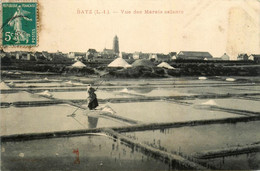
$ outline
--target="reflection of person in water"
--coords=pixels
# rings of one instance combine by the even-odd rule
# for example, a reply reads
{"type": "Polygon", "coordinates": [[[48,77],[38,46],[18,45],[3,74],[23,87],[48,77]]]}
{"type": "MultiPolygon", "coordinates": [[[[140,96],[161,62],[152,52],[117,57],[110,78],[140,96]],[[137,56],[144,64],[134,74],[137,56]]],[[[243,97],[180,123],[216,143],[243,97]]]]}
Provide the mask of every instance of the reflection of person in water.
{"type": "Polygon", "coordinates": [[[97,97],[95,93],[96,89],[95,90],[92,86],[91,88],[91,85],[88,85],[88,90],[87,88],[88,96],[87,100],[88,102],[88,108],[91,110],[95,109],[98,105],[98,102],[97,97]]]}
{"type": "Polygon", "coordinates": [[[91,128],[96,128],[97,126],[98,120],[98,116],[88,116],[88,127],[91,128]]]}
{"type": "Polygon", "coordinates": [[[20,43],[20,41],[26,41],[26,43],[28,43],[30,35],[23,30],[22,25],[22,19],[26,20],[27,21],[31,21],[33,20],[29,18],[25,15],[28,15],[30,12],[23,10],[21,6],[20,5],[17,7],[17,11],[14,14],[12,18],[9,20],[8,25],[9,25],[14,28],[15,34],[14,41],[15,39],[16,43],[20,43]]]}

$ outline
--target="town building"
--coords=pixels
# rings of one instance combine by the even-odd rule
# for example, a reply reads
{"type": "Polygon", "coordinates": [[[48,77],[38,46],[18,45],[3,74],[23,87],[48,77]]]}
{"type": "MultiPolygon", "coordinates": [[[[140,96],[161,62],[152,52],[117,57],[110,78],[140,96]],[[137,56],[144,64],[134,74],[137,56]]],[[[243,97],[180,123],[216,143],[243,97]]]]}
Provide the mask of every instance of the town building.
{"type": "Polygon", "coordinates": [[[156,54],[157,56],[157,61],[162,62],[164,62],[172,60],[171,56],[168,54],[163,54],[159,53],[161,54],[156,54]]]}
{"type": "Polygon", "coordinates": [[[109,49],[105,48],[103,50],[100,54],[101,57],[104,58],[115,58],[119,56],[119,51],[120,53],[119,48],[119,41],[117,36],[115,36],[113,40],[113,49],[109,49]]]}
{"type": "Polygon", "coordinates": [[[52,57],[50,53],[47,51],[43,51],[41,52],[43,56],[43,58],[44,56],[46,60],[52,61],[52,57]]]}
{"type": "Polygon", "coordinates": [[[42,53],[44,52],[40,52],[36,51],[37,52],[33,52],[33,56],[34,56],[36,61],[48,60],[46,59],[50,57],[46,57],[48,56],[47,55],[49,56],[49,53],[47,52],[42,53]],[[46,53],[48,54],[44,54],[46,53]]]}
{"type": "Polygon", "coordinates": [[[153,60],[157,61],[158,60],[157,55],[158,54],[152,53],[150,54],[149,55],[149,60],[153,60]]]}
{"type": "Polygon", "coordinates": [[[119,55],[115,53],[113,49],[107,49],[105,47],[101,53],[101,56],[105,58],[114,58],[118,56],[119,55]]]}
{"type": "Polygon", "coordinates": [[[141,53],[139,57],[139,59],[149,59],[150,53],[141,53]]]}
{"type": "Polygon", "coordinates": [[[249,60],[252,60],[256,62],[256,63],[260,63],[260,54],[252,54],[249,56],[249,60]]]}
{"type": "Polygon", "coordinates": [[[13,52],[9,52],[7,56],[8,56],[13,59],[20,60],[30,60],[35,59],[32,52],[17,51],[13,52]]]}
{"type": "Polygon", "coordinates": [[[177,53],[175,52],[170,52],[169,54],[171,59],[174,60],[176,60],[177,56],[177,53]]]}
{"type": "Polygon", "coordinates": [[[237,56],[237,60],[242,60],[247,61],[249,57],[248,56],[246,53],[242,53],[237,56]]]}
{"type": "Polygon", "coordinates": [[[223,60],[230,60],[229,54],[228,56],[225,52],[220,58],[223,60]]]}
{"type": "Polygon", "coordinates": [[[140,59],[140,57],[142,52],[134,52],[133,55],[133,59],[135,60],[140,59]]]}
{"type": "Polygon", "coordinates": [[[208,52],[192,51],[180,51],[177,55],[177,59],[190,60],[207,60],[213,58],[213,56],[208,52]]]}
{"type": "Polygon", "coordinates": [[[90,49],[87,51],[86,58],[86,59],[90,61],[91,60],[93,60],[98,57],[99,54],[98,53],[95,49],[90,49]]]}
{"type": "Polygon", "coordinates": [[[86,58],[87,54],[86,52],[69,52],[68,57],[69,58],[74,58],[72,59],[79,58],[86,58]]]}
{"type": "Polygon", "coordinates": [[[133,59],[133,54],[131,53],[122,52],[121,54],[123,59],[133,59]]]}
{"type": "Polygon", "coordinates": [[[149,59],[151,60],[158,61],[162,62],[171,60],[171,56],[169,54],[167,55],[160,53],[152,53],[149,55],[149,59]]]}
{"type": "Polygon", "coordinates": [[[58,51],[54,53],[52,53],[49,55],[49,59],[46,60],[54,61],[59,62],[57,61],[61,62],[65,62],[68,58],[67,59],[68,54],[63,53],[59,51],[58,51]]]}

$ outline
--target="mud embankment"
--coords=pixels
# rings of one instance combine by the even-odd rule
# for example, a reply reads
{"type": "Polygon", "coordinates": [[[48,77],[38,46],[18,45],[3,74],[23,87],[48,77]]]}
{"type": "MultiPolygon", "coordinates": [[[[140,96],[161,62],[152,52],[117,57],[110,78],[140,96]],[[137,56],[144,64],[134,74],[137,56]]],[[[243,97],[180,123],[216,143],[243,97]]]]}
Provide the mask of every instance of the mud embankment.
{"type": "MultiPolygon", "coordinates": [[[[157,123],[139,124],[127,126],[113,127],[109,128],[113,130],[120,133],[123,132],[134,132],[138,131],[155,130],[162,130],[170,128],[175,128],[186,127],[197,126],[215,124],[234,124],[240,122],[245,122],[256,121],[260,120],[260,116],[249,116],[251,117],[247,117],[225,118],[221,119],[203,120],[187,121],[181,122],[177,122],[157,123]]],[[[76,130],[58,131],[53,132],[35,133],[17,134],[9,135],[5,135],[1,136],[1,140],[2,142],[11,141],[21,141],[37,139],[46,139],[51,138],[68,137],[79,136],[83,136],[87,133],[95,133],[104,132],[102,131],[106,128],[95,128],[91,129],[84,129],[76,130]]]]}
{"type": "Polygon", "coordinates": [[[223,149],[219,149],[215,150],[201,152],[199,153],[193,154],[193,157],[199,159],[208,159],[224,157],[238,155],[251,153],[260,152],[260,142],[258,142],[253,144],[244,146],[231,147],[223,149]]]}

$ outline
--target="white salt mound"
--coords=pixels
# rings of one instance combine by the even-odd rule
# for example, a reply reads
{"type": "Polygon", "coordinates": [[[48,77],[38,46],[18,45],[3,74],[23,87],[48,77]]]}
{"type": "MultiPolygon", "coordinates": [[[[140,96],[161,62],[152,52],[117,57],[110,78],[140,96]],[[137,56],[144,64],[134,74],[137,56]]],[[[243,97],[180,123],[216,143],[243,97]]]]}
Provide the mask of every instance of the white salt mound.
{"type": "Polygon", "coordinates": [[[127,87],[126,89],[125,87],[124,89],[119,92],[123,92],[127,93],[128,91],[127,87]]]}
{"type": "Polygon", "coordinates": [[[237,79],[231,78],[226,78],[226,81],[231,81],[232,82],[236,80],[237,79]]]}
{"type": "Polygon", "coordinates": [[[72,66],[72,67],[77,68],[81,68],[86,67],[86,65],[79,61],[75,62],[72,66]]]}
{"type": "Polygon", "coordinates": [[[52,97],[53,96],[47,89],[46,91],[39,93],[36,94],[41,95],[49,97],[52,97]]]}
{"type": "Polygon", "coordinates": [[[2,90],[6,89],[10,89],[10,87],[6,85],[2,80],[0,84],[0,89],[2,90]]]}
{"type": "Polygon", "coordinates": [[[208,78],[206,77],[200,77],[197,79],[202,80],[206,80],[208,78]]]}
{"type": "Polygon", "coordinates": [[[170,69],[176,69],[167,63],[165,62],[163,62],[158,65],[156,66],[158,67],[170,69]]]}
{"type": "Polygon", "coordinates": [[[85,133],[88,135],[94,135],[105,136],[109,136],[107,134],[103,133],[85,133]]]}
{"type": "Polygon", "coordinates": [[[19,153],[19,157],[23,158],[24,157],[24,153],[19,153]]]}
{"type": "Polygon", "coordinates": [[[80,83],[71,83],[74,85],[83,85],[85,84],[78,82],[80,83]]]}
{"type": "Polygon", "coordinates": [[[207,105],[216,106],[218,104],[213,100],[209,100],[206,102],[202,103],[202,105],[207,105]]]}
{"type": "Polygon", "coordinates": [[[73,84],[72,81],[66,81],[68,82],[64,82],[67,84],[73,84]]]}
{"type": "Polygon", "coordinates": [[[109,64],[108,67],[121,67],[126,68],[131,67],[131,65],[127,63],[124,59],[119,57],[119,58],[116,59],[109,64]]]}
{"type": "Polygon", "coordinates": [[[7,84],[10,86],[14,86],[14,82],[12,81],[9,83],[7,84]]]}
{"type": "Polygon", "coordinates": [[[48,80],[47,76],[46,78],[45,76],[44,80],[48,80]]]}
{"type": "Polygon", "coordinates": [[[102,111],[111,113],[112,114],[116,113],[115,112],[111,107],[107,106],[103,108],[102,111]]]}

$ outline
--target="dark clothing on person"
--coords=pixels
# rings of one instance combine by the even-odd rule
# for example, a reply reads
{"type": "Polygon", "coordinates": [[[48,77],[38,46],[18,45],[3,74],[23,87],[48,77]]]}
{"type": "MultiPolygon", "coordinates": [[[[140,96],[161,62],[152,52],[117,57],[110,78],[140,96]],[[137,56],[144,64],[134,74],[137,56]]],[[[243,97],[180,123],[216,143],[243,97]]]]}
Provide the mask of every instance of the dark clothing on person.
{"type": "Polygon", "coordinates": [[[88,108],[91,110],[95,109],[98,105],[98,102],[96,97],[93,101],[88,104],[88,108]]]}
{"type": "Polygon", "coordinates": [[[91,110],[95,109],[99,104],[98,103],[97,97],[95,93],[96,90],[95,89],[91,87],[91,88],[88,89],[88,96],[89,94],[88,99],[88,108],[91,110]]]}

